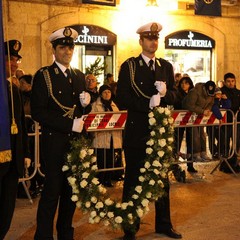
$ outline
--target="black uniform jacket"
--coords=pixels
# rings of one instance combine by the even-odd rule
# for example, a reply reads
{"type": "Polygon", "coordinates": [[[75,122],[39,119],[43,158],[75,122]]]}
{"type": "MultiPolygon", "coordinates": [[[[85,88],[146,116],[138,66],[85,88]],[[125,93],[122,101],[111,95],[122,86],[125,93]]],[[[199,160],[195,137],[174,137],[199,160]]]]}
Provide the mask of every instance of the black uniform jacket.
{"type": "Polygon", "coordinates": [[[37,71],[34,77],[33,82],[31,98],[31,111],[32,117],[35,121],[39,122],[42,128],[42,131],[46,133],[50,132],[51,134],[58,133],[68,134],[72,132],[73,120],[67,116],[64,116],[65,112],[58,103],[64,106],[71,108],[76,105],[75,112],[74,110],[73,118],[77,118],[81,117],[84,112],[84,109],[81,105],[79,99],[79,95],[82,91],[86,91],[85,84],[85,79],[84,74],[77,69],[71,69],[71,75],[72,83],[70,83],[55,62],[50,67],[44,67],[37,71]],[[46,69],[48,70],[51,82],[52,96],[51,95],[45,79],[43,74],[46,69]],[[59,102],[57,103],[54,99],[55,98],[59,102]]]}
{"type": "MultiPolygon", "coordinates": [[[[26,127],[25,122],[25,116],[23,106],[21,93],[16,85],[12,84],[12,96],[13,98],[11,100],[11,94],[10,85],[9,81],[7,85],[8,89],[9,106],[10,120],[11,120],[13,116],[12,114],[11,107],[11,102],[13,101],[14,116],[15,122],[17,126],[18,132],[17,134],[11,134],[11,142],[12,160],[10,164],[17,168],[17,171],[19,175],[19,177],[23,177],[24,169],[24,158],[30,156],[28,145],[28,139],[26,127]]],[[[11,123],[10,121],[10,127],[11,125],[12,121],[11,123]]]]}
{"type": "Polygon", "coordinates": [[[174,77],[173,68],[171,64],[167,61],[163,59],[159,58],[155,58],[155,77],[143,59],[140,54],[140,56],[136,58],[131,58],[124,62],[121,67],[119,75],[117,91],[116,101],[121,110],[128,110],[128,115],[126,124],[125,128],[125,132],[124,145],[130,147],[134,147],[138,148],[146,147],[146,142],[149,135],[149,124],[148,119],[149,105],[150,99],[153,95],[158,93],[154,84],[155,81],[162,81],[166,82],[167,88],[167,93],[165,97],[161,99],[161,106],[166,106],[166,104],[172,105],[174,103],[176,92],[173,87],[174,85],[174,77]],[[129,63],[131,61],[133,62],[134,81],[131,81],[131,75],[129,69],[129,63]]]}

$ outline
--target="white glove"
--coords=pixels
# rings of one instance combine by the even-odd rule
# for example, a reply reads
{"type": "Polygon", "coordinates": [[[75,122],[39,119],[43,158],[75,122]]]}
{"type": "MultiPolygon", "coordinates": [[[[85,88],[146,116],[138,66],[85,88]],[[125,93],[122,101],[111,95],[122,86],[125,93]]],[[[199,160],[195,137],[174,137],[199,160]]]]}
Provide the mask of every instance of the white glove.
{"type": "Polygon", "coordinates": [[[31,159],[29,158],[24,158],[24,164],[25,168],[29,168],[31,164],[31,159]]]}
{"type": "Polygon", "coordinates": [[[82,106],[83,107],[87,107],[85,106],[89,105],[91,98],[90,94],[87,92],[83,91],[79,96],[80,102],[82,106]]]}
{"type": "Polygon", "coordinates": [[[160,105],[160,102],[161,98],[159,93],[157,94],[152,96],[150,100],[149,106],[152,110],[152,108],[160,105]]]}
{"type": "Polygon", "coordinates": [[[72,129],[73,132],[76,132],[81,133],[83,129],[84,124],[83,117],[83,116],[80,118],[78,118],[74,119],[72,129]]]}
{"type": "Polygon", "coordinates": [[[160,93],[160,97],[164,97],[166,94],[167,89],[166,88],[166,83],[162,81],[157,81],[153,84],[157,87],[156,88],[159,92],[160,93]]]}

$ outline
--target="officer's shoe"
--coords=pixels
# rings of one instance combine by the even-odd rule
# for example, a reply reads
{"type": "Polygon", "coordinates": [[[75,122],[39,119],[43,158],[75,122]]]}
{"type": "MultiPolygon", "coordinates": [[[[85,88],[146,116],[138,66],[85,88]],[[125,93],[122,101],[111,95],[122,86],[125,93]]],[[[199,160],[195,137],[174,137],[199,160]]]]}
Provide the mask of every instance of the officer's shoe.
{"type": "Polygon", "coordinates": [[[192,166],[188,166],[187,169],[188,172],[193,173],[197,173],[198,171],[192,166]]]}
{"type": "Polygon", "coordinates": [[[161,234],[163,234],[171,238],[180,239],[182,238],[182,235],[172,228],[171,228],[164,230],[159,230],[161,231],[156,230],[156,233],[161,234]]]}

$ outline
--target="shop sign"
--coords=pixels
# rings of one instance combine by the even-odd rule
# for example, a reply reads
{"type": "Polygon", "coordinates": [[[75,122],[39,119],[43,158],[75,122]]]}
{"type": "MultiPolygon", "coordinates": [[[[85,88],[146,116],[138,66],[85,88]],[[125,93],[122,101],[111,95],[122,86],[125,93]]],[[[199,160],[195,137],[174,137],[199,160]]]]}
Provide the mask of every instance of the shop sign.
{"type": "Polygon", "coordinates": [[[69,27],[75,29],[78,33],[79,34],[75,42],[76,45],[115,45],[116,43],[116,35],[113,33],[103,28],[97,26],[89,25],[74,25],[69,27]]]}
{"type": "Polygon", "coordinates": [[[180,31],[166,36],[165,41],[165,48],[176,49],[202,49],[202,50],[207,49],[211,49],[215,48],[215,41],[211,38],[203,34],[197,32],[191,31],[180,31]]]}

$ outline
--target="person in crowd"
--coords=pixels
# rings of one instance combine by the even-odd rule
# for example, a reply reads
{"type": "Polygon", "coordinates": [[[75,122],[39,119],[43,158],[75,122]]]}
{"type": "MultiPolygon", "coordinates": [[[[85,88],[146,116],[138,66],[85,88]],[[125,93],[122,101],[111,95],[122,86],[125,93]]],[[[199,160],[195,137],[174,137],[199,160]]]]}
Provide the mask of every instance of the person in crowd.
{"type": "Polygon", "coordinates": [[[19,68],[16,70],[15,76],[19,79],[20,79],[20,76],[21,78],[24,74],[25,76],[25,71],[23,69],[19,68]]]}
{"type": "Polygon", "coordinates": [[[21,47],[20,41],[16,40],[11,40],[4,43],[5,51],[5,63],[6,67],[7,87],[9,107],[9,111],[10,115],[9,118],[13,121],[10,123],[11,127],[9,130],[11,145],[11,152],[12,156],[10,161],[2,162],[0,160],[0,230],[0,239],[4,239],[10,227],[15,207],[15,203],[17,194],[18,184],[19,178],[23,178],[24,167],[29,167],[31,162],[29,153],[28,149],[27,138],[27,132],[25,126],[25,122],[23,106],[21,95],[18,87],[14,84],[10,83],[12,77],[15,73],[21,59],[22,58],[19,54],[21,47]]]}
{"type": "MultiPolygon", "coordinates": [[[[231,109],[235,115],[238,110],[239,110],[240,104],[240,90],[236,88],[236,78],[234,74],[230,72],[229,72],[224,75],[224,85],[221,89],[223,95],[224,93],[231,102],[231,109]]],[[[226,143],[224,149],[224,155],[228,158],[231,154],[232,149],[231,146],[231,142],[233,139],[233,127],[232,125],[228,125],[224,130],[224,140],[223,137],[220,139],[226,143]]],[[[239,172],[240,170],[236,154],[234,154],[228,161],[231,166],[235,172],[239,172]]],[[[232,173],[232,172],[229,168],[225,162],[223,162],[220,167],[220,170],[226,173],[232,173]]],[[[239,150],[240,146],[239,135],[240,137],[240,129],[239,124],[238,124],[236,132],[237,132],[237,136],[236,149],[239,150]]],[[[229,123],[233,123],[233,117],[231,113],[230,113],[228,114],[227,115],[227,122],[229,123]]],[[[240,114],[238,114],[237,119],[238,123],[240,120],[240,114]]]]}
{"type": "Polygon", "coordinates": [[[91,104],[96,101],[99,95],[98,90],[98,86],[97,88],[98,83],[96,77],[92,74],[87,74],[85,78],[86,82],[86,87],[87,91],[90,95],[91,97],[91,104]]]}
{"type": "Polygon", "coordinates": [[[182,77],[182,74],[180,73],[175,73],[174,77],[175,81],[174,87],[177,89],[179,85],[179,82],[182,77]]]}
{"type": "MultiPolygon", "coordinates": [[[[115,150],[122,148],[122,130],[116,130],[114,131],[100,131],[94,132],[93,146],[96,151],[98,168],[100,169],[113,168],[115,150]]],[[[97,100],[92,104],[92,112],[105,112],[109,111],[114,112],[120,111],[112,99],[112,94],[111,89],[109,85],[102,85],[99,90],[99,96],[97,100]]],[[[99,179],[102,184],[107,187],[113,187],[112,180],[112,171],[103,171],[98,173],[99,179]]]]}
{"type": "MultiPolygon", "coordinates": [[[[188,127],[186,128],[176,128],[175,131],[175,140],[176,138],[175,144],[175,148],[178,155],[188,159],[189,160],[191,155],[192,149],[192,136],[191,138],[192,129],[188,127]],[[187,150],[187,154],[182,154],[180,151],[184,133],[184,130],[186,133],[186,140],[187,150]]],[[[185,97],[186,97],[190,90],[194,88],[194,86],[193,82],[190,77],[182,77],[180,81],[179,82],[177,94],[177,100],[174,105],[174,109],[177,110],[183,110],[182,102],[185,97]]],[[[196,173],[197,171],[193,166],[193,162],[189,162],[188,164],[187,162],[187,168],[188,172],[196,173]]]]}
{"type": "MultiPolygon", "coordinates": [[[[146,155],[146,143],[150,135],[148,119],[148,114],[151,108],[161,105],[162,106],[173,105],[176,95],[174,88],[174,76],[172,64],[162,58],[158,58],[154,55],[158,48],[159,33],[163,27],[158,23],[152,22],[138,28],[137,32],[140,36],[139,41],[142,51],[139,56],[130,58],[124,62],[121,66],[119,74],[116,101],[121,110],[127,110],[128,114],[124,136],[124,151],[126,164],[123,194],[123,201],[128,202],[130,192],[138,183],[138,179],[140,172],[140,168],[143,167],[146,155]]],[[[164,183],[164,187],[166,194],[160,198],[156,200],[155,205],[156,214],[155,221],[155,229],[156,233],[164,234],[172,238],[182,238],[181,234],[173,229],[170,217],[169,183],[167,179],[164,183]]],[[[139,229],[140,225],[140,219],[133,225],[137,228],[123,229],[125,234],[123,240],[132,240],[136,239],[136,233],[139,229]]]]}
{"type": "Polygon", "coordinates": [[[75,209],[75,203],[71,200],[72,192],[71,188],[67,180],[67,173],[62,171],[66,156],[70,149],[70,143],[73,139],[77,139],[81,136],[84,122],[82,115],[86,113],[85,108],[90,102],[90,95],[86,92],[85,79],[84,74],[77,69],[70,67],[70,62],[72,58],[75,44],[74,41],[78,35],[77,31],[69,27],[65,27],[55,31],[48,37],[52,45],[52,51],[55,59],[53,64],[39,69],[34,76],[33,81],[31,99],[31,108],[32,118],[40,124],[42,135],[42,155],[45,166],[45,178],[44,187],[39,202],[37,214],[37,226],[34,238],[36,240],[42,240],[53,239],[54,219],[55,214],[58,208],[56,226],[58,239],[74,239],[74,230],[72,226],[72,220],[75,209]]]}
{"type": "Polygon", "coordinates": [[[209,144],[210,151],[214,159],[218,158],[217,159],[221,156],[224,156],[224,150],[225,142],[223,127],[221,127],[222,120],[223,116],[222,117],[221,109],[230,109],[231,107],[231,102],[227,97],[226,95],[221,92],[220,88],[216,88],[215,91],[215,96],[214,103],[212,107],[212,111],[215,116],[219,121],[219,126],[214,126],[212,127],[208,126],[207,129],[209,144]],[[219,137],[222,136],[222,139],[219,137]]]}
{"type": "Polygon", "coordinates": [[[224,80],[218,80],[216,85],[217,85],[218,88],[222,88],[224,85],[224,80]]]}
{"type": "Polygon", "coordinates": [[[117,87],[117,82],[114,81],[114,77],[113,74],[109,73],[106,75],[106,78],[105,83],[109,85],[111,87],[112,95],[112,99],[114,100],[116,95],[117,87]]]}
{"type": "MultiPolygon", "coordinates": [[[[183,99],[183,108],[197,114],[201,114],[204,116],[210,116],[212,112],[211,111],[214,102],[214,98],[215,88],[216,86],[214,82],[210,80],[205,83],[197,83],[193,89],[189,91],[188,95],[183,99]]],[[[193,160],[196,161],[200,161],[211,160],[211,158],[207,155],[206,148],[207,150],[206,141],[206,135],[204,131],[204,127],[200,126],[201,127],[193,127],[192,130],[192,145],[193,147],[192,152],[193,160]]]]}

